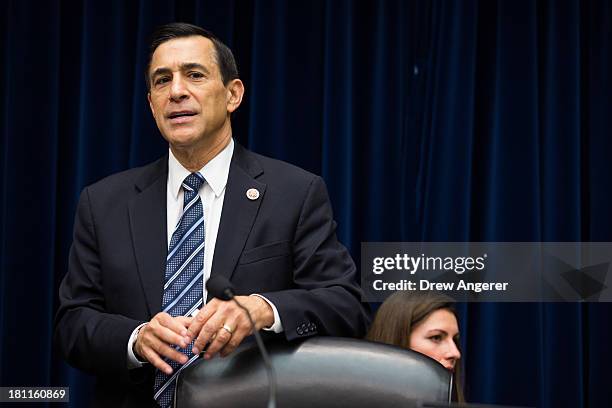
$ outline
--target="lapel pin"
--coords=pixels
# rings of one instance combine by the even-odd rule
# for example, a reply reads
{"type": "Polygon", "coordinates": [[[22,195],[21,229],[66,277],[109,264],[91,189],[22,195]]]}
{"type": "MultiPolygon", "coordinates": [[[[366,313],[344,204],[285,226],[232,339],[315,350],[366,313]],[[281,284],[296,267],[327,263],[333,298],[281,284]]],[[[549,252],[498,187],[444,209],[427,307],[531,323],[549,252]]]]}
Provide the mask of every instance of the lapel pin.
{"type": "Polygon", "coordinates": [[[258,199],[260,194],[258,190],[254,188],[252,188],[247,190],[246,195],[248,199],[253,201],[258,199]]]}

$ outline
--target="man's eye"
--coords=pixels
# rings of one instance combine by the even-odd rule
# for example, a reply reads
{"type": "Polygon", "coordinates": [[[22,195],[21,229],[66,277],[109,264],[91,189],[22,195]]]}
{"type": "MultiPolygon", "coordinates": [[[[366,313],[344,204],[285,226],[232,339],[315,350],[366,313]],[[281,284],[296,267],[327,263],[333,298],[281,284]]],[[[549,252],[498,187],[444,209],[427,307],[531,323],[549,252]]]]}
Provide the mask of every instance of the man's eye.
{"type": "Polygon", "coordinates": [[[190,78],[197,79],[203,78],[205,76],[202,73],[198,72],[191,72],[188,74],[190,78]]]}
{"type": "Polygon", "coordinates": [[[165,77],[159,77],[161,78],[157,78],[154,83],[156,85],[160,85],[165,83],[169,81],[169,78],[165,77]]]}

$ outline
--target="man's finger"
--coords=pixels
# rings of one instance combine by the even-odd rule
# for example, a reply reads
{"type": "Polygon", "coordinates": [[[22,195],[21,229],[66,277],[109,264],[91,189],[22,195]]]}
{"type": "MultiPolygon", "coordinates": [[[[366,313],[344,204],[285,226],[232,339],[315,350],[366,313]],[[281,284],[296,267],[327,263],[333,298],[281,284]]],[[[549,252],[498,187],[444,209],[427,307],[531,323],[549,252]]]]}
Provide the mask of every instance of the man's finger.
{"type": "MultiPolygon", "coordinates": [[[[140,341],[139,354],[153,364],[153,361],[148,358],[150,357],[156,361],[164,357],[174,360],[180,364],[184,364],[189,359],[186,355],[180,352],[173,346],[169,345],[167,340],[158,338],[153,331],[146,331],[140,341]]],[[[175,336],[177,335],[169,330],[169,329],[161,327],[156,330],[164,330],[168,336],[175,336]]]]}
{"type": "Polygon", "coordinates": [[[219,300],[213,299],[200,310],[196,316],[192,319],[187,331],[187,337],[189,340],[194,339],[199,335],[202,328],[216,312],[219,300]]]}
{"type": "Polygon", "coordinates": [[[161,371],[168,375],[172,374],[172,367],[165,362],[154,350],[150,348],[146,348],[143,352],[143,357],[156,368],[161,371]]]}
{"type": "MultiPolygon", "coordinates": [[[[245,337],[252,333],[252,328],[250,322],[243,313],[234,320],[235,327],[233,331],[232,335],[229,340],[219,351],[222,358],[228,355],[232,352],[241,344],[245,337]]],[[[211,355],[207,356],[205,354],[205,358],[209,358],[213,356],[212,352],[216,352],[215,351],[214,347],[211,352],[211,355]]],[[[231,325],[228,326],[232,327],[231,325]]]]}
{"type": "Polygon", "coordinates": [[[191,323],[192,319],[193,321],[193,316],[178,316],[174,318],[187,329],[191,323]]]}
{"type": "Polygon", "coordinates": [[[187,340],[187,338],[179,335],[173,331],[165,327],[159,327],[154,331],[153,335],[158,339],[168,345],[177,345],[183,348],[187,347],[189,343],[187,340]]]}
{"type": "Polygon", "coordinates": [[[158,321],[153,320],[144,327],[140,332],[136,341],[137,344],[144,340],[150,345],[156,341],[154,340],[162,341],[168,344],[177,345],[185,348],[189,343],[185,340],[187,339],[168,328],[160,324],[158,321]]]}
{"type": "Polygon", "coordinates": [[[182,316],[173,317],[166,313],[162,312],[154,316],[154,317],[148,325],[143,328],[144,334],[149,330],[153,331],[154,336],[169,344],[179,345],[186,348],[190,341],[186,334],[187,334],[187,328],[192,319],[193,318],[182,316]]]}
{"type": "Polygon", "coordinates": [[[229,331],[224,328],[222,328],[217,331],[215,338],[209,346],[204,356],[205,359],[209,359],[213,356],[219,351],[229,342],[231,338],[233,333],[229,331]]]}
{"type": "Polygon", "coordinates": [[[185,338],[166,326],[171,326],[175,328],[177,324],[184,328],[184,324],[188,323],[188,320],[183,320],[176,318],[164,313],[160,313],[154,317],[151,321],[142,328],[138,335],[134,348],[137,353],[148,361],[152,363],[151,359],[158,360],[160,356],[164,356],[180,363],[185,361],[186,356],[175,349],[173,345],[177,345],[184,348],[189,345],[185,338]]]}
{"type": "Polygon", "coordinates": [[[229,341],[226,344],[220,351],[220,356],[225,357],[232,353],[242,342],[246,336],[247,333],[243,331],[238,331],[233,334],[229,341]]]}
{"type": "Polygon", "coordinates": [[[186,355],[180,352],[173,347],[166,344],[160,342],[157,346],[153,348],[157,355],[161,357],[165,357],[177,362],[177,363],[184,364],[187,362],[188,358],[186,355]]]}
{"type": "Polygon", "coordinates": [[[177,317],[173,317],[165,313],[160,313],[153,318],[156,318],[160,325],[165,327],[171,330],[179,335],[183,337],[187,337],[187,328],[185,324],[183,324],[183,320],[177,317]]]}
{"type": "Polygon", "coordinates": [[[214,317],[210,318],[202,328],[196,338],[192,351],[195,354],[199,354],[199,352],[203,350],[207,343],[208,343],[214,339],[216,341],[219,334],[219,329],[222,325],[221,320],[225,318],[215,313],[214,317]]]}

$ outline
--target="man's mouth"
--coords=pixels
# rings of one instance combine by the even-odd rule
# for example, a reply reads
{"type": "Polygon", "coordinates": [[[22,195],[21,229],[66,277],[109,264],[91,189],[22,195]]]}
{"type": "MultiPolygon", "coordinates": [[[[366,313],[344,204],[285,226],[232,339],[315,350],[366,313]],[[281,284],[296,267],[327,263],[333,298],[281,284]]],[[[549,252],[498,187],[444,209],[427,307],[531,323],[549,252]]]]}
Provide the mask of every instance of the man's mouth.
{"type": "Polygon", "coordinates": [[[178,118],[195,116],[196,114],[195,112],[191,111],[180,111],[176,112],[173,112],[166,116],[170,119],[174,119],[178,118]]]}
{"type": "Polygon", "coordinates": [[[193,117],[198,113],[191,111],[176,111],[178,112],[173,112],[167,115],[167,117],[170,123],[174,125],[188,124],[192,122],[192,117],[193,117]]]}

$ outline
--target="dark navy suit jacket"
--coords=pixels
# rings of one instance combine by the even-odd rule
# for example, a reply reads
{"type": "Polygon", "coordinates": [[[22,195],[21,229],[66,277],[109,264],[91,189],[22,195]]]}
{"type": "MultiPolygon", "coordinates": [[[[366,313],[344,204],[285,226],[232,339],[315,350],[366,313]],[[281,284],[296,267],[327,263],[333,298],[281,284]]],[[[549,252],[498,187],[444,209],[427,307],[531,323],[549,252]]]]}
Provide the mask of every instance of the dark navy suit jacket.
{"type": "MultiPolygon", "coordinates": [[[[166,198],[168,156],[149,165],[110,176],[84,189],[78,205],[68,271],[60,286],[60,306],[55,319],[55,344],[61,353],[71,365],[97,376],[94,406],[140,406],[153,404],[152,366],[131,370],[127,370],[127,344],[132,331],[141,323],[149,320],[160,311],[167,249],[166,198]]],[[[360,302],[361,292],[357,283],[355,266],[346,249],[337,241],[331,207],[325,185],[321,178],[289,164],[252,153],[236,143],[231,163],[213,261],[211,275],[225,275],[233,284],[238,294],[261,293],[277,307],[287,340],[320,334],[325,335],[362,337],[370,317],[360,302]],[[261,192],[257,200],[249,200],[245,194],[251,187],[261,192]]]]}

